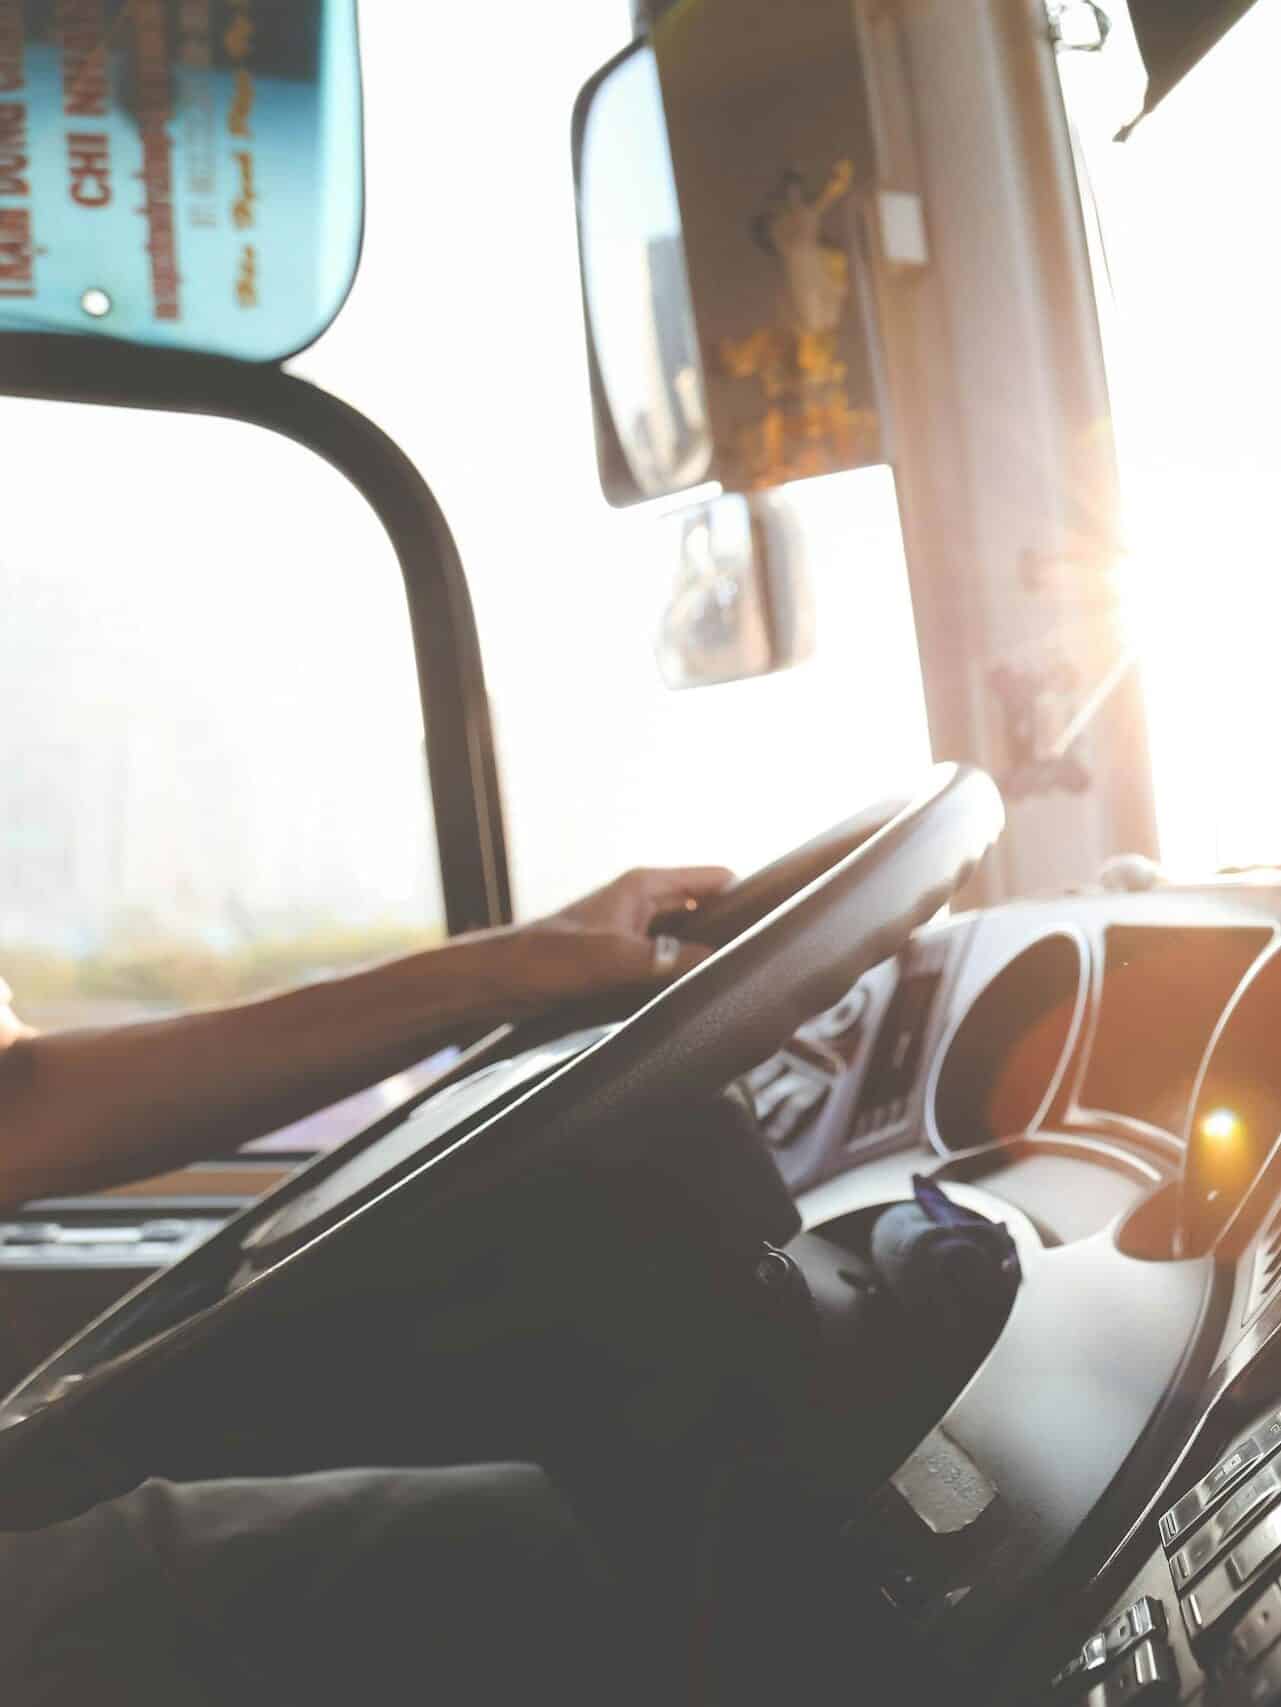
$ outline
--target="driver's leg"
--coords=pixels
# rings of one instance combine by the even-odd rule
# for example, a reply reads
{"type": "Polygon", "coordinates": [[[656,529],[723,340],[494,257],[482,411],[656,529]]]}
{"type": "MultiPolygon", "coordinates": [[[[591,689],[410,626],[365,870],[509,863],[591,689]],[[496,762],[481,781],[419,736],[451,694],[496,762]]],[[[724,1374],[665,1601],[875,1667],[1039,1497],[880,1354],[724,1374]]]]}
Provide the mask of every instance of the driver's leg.
{"type": "Polygon", "coordinates": [[[6,1707],[125,1707],[224,1707],[301,1707],[401,1700],[469,1707],[532,1696],[567,1706],[629,1700],[637,1663],[592,1550],[548,1479],[530,1466],[507,1465],[405,1472],[357,1471],[269,1481],[236,1481],[180,1486],[154,1482],[83,1517],[36,1534],[0,1536],[0,1675],[6,1707]]]}

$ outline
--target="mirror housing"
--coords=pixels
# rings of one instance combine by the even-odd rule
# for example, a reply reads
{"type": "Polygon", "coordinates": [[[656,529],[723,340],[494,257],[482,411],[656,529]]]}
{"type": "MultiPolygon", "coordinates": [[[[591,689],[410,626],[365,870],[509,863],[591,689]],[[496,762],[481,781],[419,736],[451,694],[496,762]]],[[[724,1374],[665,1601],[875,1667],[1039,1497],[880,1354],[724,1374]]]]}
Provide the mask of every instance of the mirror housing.
{"type": "Polygon", "coordinates": [[[602,488],[614,505],[663,496],[713,480],[729,491],[764,491],[797,479],[884,462],[882,389],[867,221],[874,214],[876,177],[867,90],[849,0],[703,0],[663,14],[651,40],[639,40],[603,68],[581,91],[573,120],[581,273],[602,488]]]}
{"type": "Polygon", "coordinates": [[[813,594],[804,560],[801,533],[782,502],[731,493],[682,512],[675,519],[679,532],[680,564],[655,645],[660,673],[669,688],[680,689],[715,685],[768,674],[802,662],[813,654],[815,633],[813,594]]]}

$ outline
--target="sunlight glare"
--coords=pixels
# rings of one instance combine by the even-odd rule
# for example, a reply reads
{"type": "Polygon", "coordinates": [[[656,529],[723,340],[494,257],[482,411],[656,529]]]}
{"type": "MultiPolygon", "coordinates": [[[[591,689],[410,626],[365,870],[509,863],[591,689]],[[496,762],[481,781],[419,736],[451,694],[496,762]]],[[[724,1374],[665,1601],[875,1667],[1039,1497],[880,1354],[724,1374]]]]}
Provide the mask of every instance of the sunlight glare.
{"type": "Polygon", "coordinates": [[[1208,1112],[1199,1125],[1202,1137],[1220,1149],[1235,1145],[1241,1137],[1243,1129],[1239,1117],[1228,1108],[1218,1108],[1208,1112]]]}
{"type": "Polygon", "coordinates": [[[1281,857],[1281,797],[1266,781],[1270,748],[1275,736],[1275,640],[1281,629],[1281,589],[1271,548],[1273,497],[1248,471],[1160,468],[1128,471],[1130,553],[1121,580],[1121,609],[1144,681],[1164,863],[1177,875],[1203,874],[1224,865],[1281,857]]]}
{"type": "MultiPolygon", "coordinates": [[[[1121,578],[1124,620],[1139,660],[1147,703],[1162,861],[1174,876],[1205,875],[1222,866],[1281,860],[1281,792],[1275,785],[1277,635],[1281,634],[1281,551],[1278,547],[1277,496],[1281,488],[1281,348],[1274,307],[1281,293],[1281,256],[1271,178],[1281,126],[1271,78],[1281,43],[1281,9],[1258,6],[1246,15],[1183,84],[1124,143],[1094,139],[1088,151],[1115,297],[1103,305],[1130,555],[1121,578]]],[[[1075,112],[1088,124],[1091,113],[1076,98],[1068,86],[1075,112]]]]}

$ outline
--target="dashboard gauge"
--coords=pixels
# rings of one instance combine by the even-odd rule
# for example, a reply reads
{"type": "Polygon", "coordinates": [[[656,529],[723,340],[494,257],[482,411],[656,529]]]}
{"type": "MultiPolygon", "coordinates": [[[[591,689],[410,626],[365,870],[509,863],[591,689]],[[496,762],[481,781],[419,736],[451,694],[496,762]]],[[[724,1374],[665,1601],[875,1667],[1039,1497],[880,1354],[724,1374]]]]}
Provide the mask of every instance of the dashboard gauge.
{"type": "Polygon", "coordinates": [[[948,1149],[963,1150],[1028,1131],[1041,1118],[1057,1090],[1081,1024],[1088,985],[1088,959],[1084,942],[1074,931],[1054,931],[1025,948],[999,970],[968,1007],[945,1047],[934,1086],[932,1105],[935,1134],[948,1149]]]}

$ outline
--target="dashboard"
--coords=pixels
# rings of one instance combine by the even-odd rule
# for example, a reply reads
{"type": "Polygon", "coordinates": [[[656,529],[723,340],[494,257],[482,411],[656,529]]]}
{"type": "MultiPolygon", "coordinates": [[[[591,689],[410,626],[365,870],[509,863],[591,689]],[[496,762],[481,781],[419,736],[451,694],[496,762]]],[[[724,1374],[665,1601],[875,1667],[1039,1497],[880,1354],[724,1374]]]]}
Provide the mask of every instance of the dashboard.
{"type": "Polygon", "coordinates": [[[872,1624],[892,1620],[891,1653],[930,1654],[941,1678],[990,1678],[976,1699],[1020,1703],[1281,1703],[1281,896],[1275,888],[1224,885],[1132,895],[1099,893],[1019,903],[936,924],[752,1075],[764,1126],[812,1235],[844,1224],[866,1207],[910,1196],[913,1172],[965,1185],[992,1219],[1026,1220],[1036,1233],[1014,1309],[992,1353],[937,1426],[870,1496],[852,1524],[871,1567],[872,1624]],[[790,1073],[805,1074],[807,1112],[779,1123],[768,1095],[790,1073]]]}
{"type": "MultiPolygon", "coordinates": [[[[1139,894],[1087,893],[1025,901],[934,922],[745,1076],[761,1133],[798,1205],[812,1250],[882,1205],[912,1196],[912,1174],[931,1174],[962,1201],[1007,1224],[1018,1247],[1023,1283],[995,1348],[934,1428],[848,1515],[867,1566],[868,1617],[892,1622],[892,1651],[928,1656],[944,1676],[991,1679],[981,1699],[999,1702],[1281,1702],[1281,1077],[1281,886],[1226,882],[1139,894]]],[[[304,1188],[265,1210],[241,1238],[234,1215],[78,1205],[74,1217],[37,1204],[0,1226],[0,1278],[72,1262],[156,1269],[197,1245],[191,1289],[164,1320],[148,1313],[146,1287],[104,1350],[123,1359],[299,1248],[390,1178],[600,1040],[601,1027],[468,1063],[441,1089],[386,1117],[352,1148],[312,1163],[304,1188]]],[[[23,1425],[93,1382],[72,1344],[0,1404],[0,1458],[23,1425]]]]}
{"type": "MultiPolygon", "coordinates": [[[[950,920],[918,934],[896,963],[874,968],[836,1008],[814,1020],[748,1078],[763,1132],[789,1185],[797,1193],[911,1140],[946,1159],[1012,1140],[1042,1139],[1098,1160],[1107,1150],[1123,1169],[1148,1162],[1158,1170],[1181,1169],[1189,1110],[1208,1045],[1225,1015],[1281,935],[1281,892],[1270,888],[1222,887],[1139,895],[1097,894],[1018,903],[950,920]]],[[[1281,974],[1264,979],[1236,1026],[1238,1060],[1221,1057],[1225,1097],[1260,1079],[1248,1057],[1264,1049],[1269,994],[1281,995],[1281,974]]],[[[1267,1134],[1267,1108],[1249,1125],[1266,1152],[1281,1126],[1267,1134]]]]}

